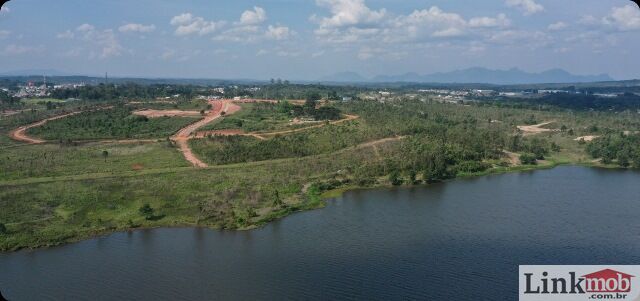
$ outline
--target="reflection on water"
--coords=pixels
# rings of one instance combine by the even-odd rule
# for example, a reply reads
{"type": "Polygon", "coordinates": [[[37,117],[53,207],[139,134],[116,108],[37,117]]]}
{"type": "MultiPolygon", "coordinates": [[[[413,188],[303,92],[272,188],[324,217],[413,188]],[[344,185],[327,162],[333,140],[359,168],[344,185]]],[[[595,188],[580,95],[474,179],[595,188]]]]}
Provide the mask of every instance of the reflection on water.
{"type": "Polygon", "coordinates": [[[216,300],[343,299],[374,300],[439,299],[444,300],[513,300],[517,298],[517,270],[519,264],[638,264],[640,257],[640,224],[636,222],[640,212],[640,173],[570,167],[562,167],[551,170],[482,177],[418,188],[356,191],[335,200],[325,209],[297,214],[257,230],[245,232],[219,231],[197,228],[143,230],[129,233],[120,233],[57,248],[0,255],[0,290],[11,300],[216,300]]]}

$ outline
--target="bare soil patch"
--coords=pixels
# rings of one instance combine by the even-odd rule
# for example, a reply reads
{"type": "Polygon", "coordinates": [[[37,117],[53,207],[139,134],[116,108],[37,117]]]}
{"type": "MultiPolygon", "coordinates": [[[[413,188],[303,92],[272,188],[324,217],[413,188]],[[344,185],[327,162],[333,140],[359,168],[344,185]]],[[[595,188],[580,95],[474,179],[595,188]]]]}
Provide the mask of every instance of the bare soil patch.
{"type": "Polygon", "coordinates": [[[593,135],[587,135],[589,136],[584,136],[578,137],[573,141],[579,141],[584,140],[582,141],[589,142],[601,136],[593,135]]]}
{"type": "Polygon", "coordinates": [[[518,129],[522,132],[524,136],[528,136],[547,132],[553,132],[560,131],[557,129],[548,129],[543,127],[547,125],[548,125],[556,121],[548,121],[550,122],[546,122],[534,125],[525,125],[517,126],[518,129]]]}
{"type": "Polygon", "coordinates": [[[149,118],[172,117],[199,117],[203,115],[200,112],[196,111],[169,110],[158,110],[148,109],[146,110],[142,110],[133,112],[134,115],[143,116],[149,118]]]}

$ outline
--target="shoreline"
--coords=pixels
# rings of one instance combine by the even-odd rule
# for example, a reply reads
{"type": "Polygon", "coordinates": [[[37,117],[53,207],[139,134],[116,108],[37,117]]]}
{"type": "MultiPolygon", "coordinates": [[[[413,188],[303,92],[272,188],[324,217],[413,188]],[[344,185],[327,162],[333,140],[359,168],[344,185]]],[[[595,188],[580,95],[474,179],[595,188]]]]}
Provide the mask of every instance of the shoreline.
{"type": "MultiPolygon", "coordinates": [[[[28,246],[19,247],[11,249],[0,250],[0,254],[7,254],[22,251],[35,251],[45,249],[60,247],[71,244],[107,236],[117,233],[131,232],[143,230],[149,230],[165,228],[204,228],[219,231],[249,231],[261,228],[272,222],[279,220],[296,213],[320,209],[324,208],[327,204],[327,201],[340,197],[348,192],[359,190],[366,190],[388,188],[428,187],[431,184],[419,183],[421,184],[401,185],[396,186],[385,184],[363,186],[351,185],[326,191],[306,192],[311,201],[271,212],[266,216],[262,217],[255,223],[246,227],[233,229],[223,229],[212,226],[186,223],[170,225],[162,225],[107,229],[99,231],[93,231],[66,238],[61,241],[53,243],[45,243],[28,246]]],[[[496,168],[482,172],[457,176],[451,179],[439,182],[440,183],[445,183],[461,179],[467,179],[487,176],[521,172],[553,169],[559,166],[576,166],[588,168],[597,168],[623,170],[628,170],[628,168],[623,168],[613,165],[603,165],[591,162],[547,161],[549,164],[539,165],[524,165],[509,167],[496,168]]]]}

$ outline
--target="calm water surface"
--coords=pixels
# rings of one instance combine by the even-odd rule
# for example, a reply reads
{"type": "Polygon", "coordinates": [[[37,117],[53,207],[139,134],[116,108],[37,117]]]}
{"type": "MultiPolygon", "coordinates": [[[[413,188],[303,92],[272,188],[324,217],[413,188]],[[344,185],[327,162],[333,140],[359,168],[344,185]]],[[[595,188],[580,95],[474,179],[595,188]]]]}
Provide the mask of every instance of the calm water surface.
{"type": "Polygon", "coordinates": [[[202,229],[160,229],[117,234],[57,248],[0,255],[0,290],[11,300],[380,300],[517,300],[518,264],[640,264],[640,173],[571,167],[561,167],[551,170],[483,177],[412,189],[357,191],[331,202],[325,209],[297,214],[258,230],[247,232],[217,231],[202,229]]]}

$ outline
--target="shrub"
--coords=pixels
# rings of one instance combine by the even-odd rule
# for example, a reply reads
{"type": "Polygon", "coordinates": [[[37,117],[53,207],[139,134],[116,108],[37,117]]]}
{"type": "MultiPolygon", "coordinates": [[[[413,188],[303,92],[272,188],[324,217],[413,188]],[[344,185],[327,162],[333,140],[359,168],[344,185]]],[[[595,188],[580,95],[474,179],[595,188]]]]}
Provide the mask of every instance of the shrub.
{"type": "Polygon", "coordinates": [[[521,164],[528,165],[536,165],[537,163],[536,154],[526,153],[520,156],[520,160],[521,164]]]}

